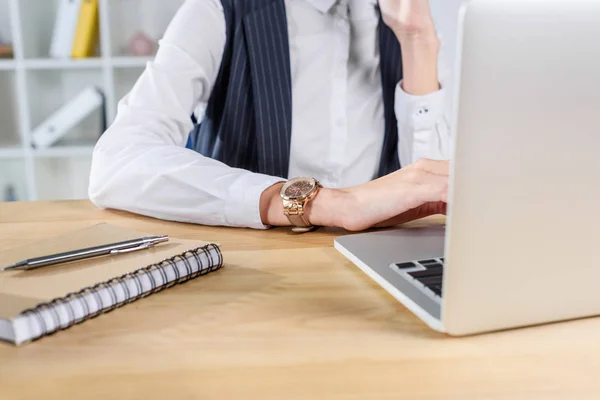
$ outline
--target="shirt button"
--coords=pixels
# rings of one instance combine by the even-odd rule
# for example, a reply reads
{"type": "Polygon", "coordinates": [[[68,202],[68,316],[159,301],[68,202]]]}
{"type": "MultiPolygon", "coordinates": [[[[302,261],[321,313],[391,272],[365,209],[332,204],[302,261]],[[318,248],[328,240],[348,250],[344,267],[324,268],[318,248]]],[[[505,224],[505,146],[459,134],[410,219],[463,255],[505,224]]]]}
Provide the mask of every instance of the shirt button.
{"type": "Polygon", "coordinates": [[[418,115],[423,115],[428,113],[429,111],[428,107],[424,106],[426,107],[421,107],[417,112],[418,115]]]}

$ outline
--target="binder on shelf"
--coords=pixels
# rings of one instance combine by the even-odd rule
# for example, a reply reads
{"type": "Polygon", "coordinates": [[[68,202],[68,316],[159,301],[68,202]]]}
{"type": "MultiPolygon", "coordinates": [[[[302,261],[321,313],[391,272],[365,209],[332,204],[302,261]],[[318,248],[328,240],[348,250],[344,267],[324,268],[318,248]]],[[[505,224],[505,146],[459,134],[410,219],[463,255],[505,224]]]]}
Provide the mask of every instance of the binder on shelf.
{"type": "Polygon", "coordinates": [[[71,57],[71,52],[73,47],[75,35],[79,17],[79,13],[82,4],[82,0],[60,0],[59,6],[56,15],[55,22],[49,54],[50,52],[50,57],[63,59],[71,57]]]}
{"type": "Polygon", "coordinates": [[[32,145],[36,148],[46,148],[51,146],[67,134],[73,128],[97,109],[101,109],[102,115],[102,125],[100,129],[99,136],[106,128],[105,103],[105,97],[102,91],[93,85],[85,89],[54,113],[45,121],[36,128],[32,133],[32,145]]]}
{"type": "Polygon", "coordinates": [[[90,57],[94,56],[98,40],[99,35],[98,0],[83,0],[79,11],[79,15],[72,48],[71,53],[71,57],[77,59],[90,57]]]}

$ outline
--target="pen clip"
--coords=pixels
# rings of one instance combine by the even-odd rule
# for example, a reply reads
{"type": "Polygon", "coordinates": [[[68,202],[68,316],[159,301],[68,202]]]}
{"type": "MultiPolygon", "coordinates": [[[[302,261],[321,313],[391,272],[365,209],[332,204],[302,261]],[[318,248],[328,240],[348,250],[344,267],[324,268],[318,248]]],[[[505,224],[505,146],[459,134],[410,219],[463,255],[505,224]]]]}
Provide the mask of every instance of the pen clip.
{"type": "Polygon", "coordinates": [[[110,255],[121,254],[132,252],[149,248],[154,244],[152,243],[144,243],[144,244],[134,247],[126,249],[118,249],[110,251],[110,255]]]}

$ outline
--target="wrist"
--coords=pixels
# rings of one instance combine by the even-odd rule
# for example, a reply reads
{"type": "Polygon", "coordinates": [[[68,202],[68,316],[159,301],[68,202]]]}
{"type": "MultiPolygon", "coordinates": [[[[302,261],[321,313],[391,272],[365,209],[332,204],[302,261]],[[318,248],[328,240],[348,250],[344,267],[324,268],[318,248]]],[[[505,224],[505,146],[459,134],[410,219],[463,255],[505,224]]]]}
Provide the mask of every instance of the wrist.
{"type": "Polygon", "coordinates": [[[437,35],[433,19],[429,18],[423,18],[416,22],[408,23],[401,23],[393,24],[391,28],[400,43],[417,42],[428,43],[437,39],[437,35]]]}
{"type": "Polygon", "coordinates": [[[406,93],[417,96],[422,96],[430,94],[440,89],[438,74],[438,57],[440,46],[439,38],[433,33],[422,33],[402,37],[398,34],[401,45],[402,51],[403,75],[402,88],[406,93]]]}
{"type": "Polygon", "coordinates": [[[285,216],[283,212],[283,204],[280,195],[280,191],[285,182],[280,182],[268,188],[262,193],[259,206],[262,223],[267,226],[290,226],[289,220],[285,216]]]}
{"type": "Polygon", "coordinates": [[[434,25],[432,24],[425,27],[415,28],[396,28],[392,30],[403,48],[403,52],[405,47],[423,49],[430,49],[439,47],[439,39],[436,33],[434,25]]]}
{"type": "MultiPolygon", "coordinates": [[[[345,227],[347,218],[346,212],[352,196],[349,191],[340,189],[320,188],[313,200],[307,203],[304,214],[307,221],[314,226],[339,227],[345,227]]],[[[270,187],[263,192],[260,201],[260,212],[262,223],[267,226],[291,226],[290,222],[284,213],[283,206],[283,201],[279,193],[285,182],[281,182],[270,187]]]]}
{"type": "Polygon", "coordinates": [[[347,199],[347,192],[343,190],[339,189],[321,188],[315,197],[307,206],[305,213],[307,219],[313,226],[343,227],[343,211],[345,208],[344,204],[347,199]]]}

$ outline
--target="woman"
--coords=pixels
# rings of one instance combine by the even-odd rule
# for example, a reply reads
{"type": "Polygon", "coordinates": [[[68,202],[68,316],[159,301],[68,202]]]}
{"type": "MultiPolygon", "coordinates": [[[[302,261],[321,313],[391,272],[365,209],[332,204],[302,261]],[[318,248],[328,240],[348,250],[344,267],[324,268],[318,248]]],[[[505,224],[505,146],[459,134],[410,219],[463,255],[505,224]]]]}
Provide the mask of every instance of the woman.
{"type": "MultiPolygon", "coordinates": [[[[393,225],[445,211],[448,171],[447,160],[450,136],[444,105],[447,88],[440,84],[438,64],[440,49],[429,0],[187,0],[168,27],[154,62],[150,63],[130,93],[121,102],[116,120],[100,140],[94,152],[89,196],[97,206],[121,209],[164,219],[204,224],[257,228],[295,225],[299,230],[316,226],[337,226],[352,230],[393,225]],[[200,124],[194,128],[190,115],[199,104],[206,109],[200,124]],[[305,196],[291,205],[285,191],[305,196]],[[288,179],[296,186],[281,190],[288,179]]],[[[441,4],[452,0],[436,0],[441,4]]]]}

